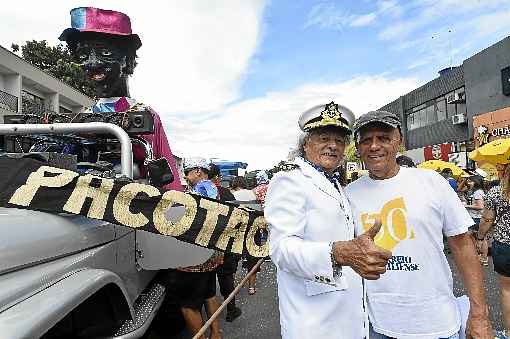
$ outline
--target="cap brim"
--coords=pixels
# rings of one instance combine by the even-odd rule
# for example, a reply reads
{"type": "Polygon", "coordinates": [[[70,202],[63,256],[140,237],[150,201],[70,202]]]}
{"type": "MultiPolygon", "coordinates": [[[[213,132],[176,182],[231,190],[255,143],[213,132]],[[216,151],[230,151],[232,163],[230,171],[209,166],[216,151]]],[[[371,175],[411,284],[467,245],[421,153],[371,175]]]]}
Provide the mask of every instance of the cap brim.
{"type": "Polygon", "coordinates": [[[319,128],[328,127],[336,127],[343,130],[347,133],[349,134],[353,132],[352,131],[349,127],[344,124],[341,125],[336,123],[319,123],[321,124],[317,124],[305,125],[305,127],[301,129],[305,132],[315,129],[319,128]]]}
{"type": "Polygon", "coordinates": [[[59,41],[79,40],[79,35],[87,33],[98,33],[103,34],[107,36],[110,36],[128,40],[132,43],[135,49],[139,49],[142,45],[140,38],[137,34],[128,34],[116,33],[106,32],[102,30],[96,30],[90,29],[84,30],[80,30],[73,28],[68,28],[63,31],[59,37],[59,41]]]}

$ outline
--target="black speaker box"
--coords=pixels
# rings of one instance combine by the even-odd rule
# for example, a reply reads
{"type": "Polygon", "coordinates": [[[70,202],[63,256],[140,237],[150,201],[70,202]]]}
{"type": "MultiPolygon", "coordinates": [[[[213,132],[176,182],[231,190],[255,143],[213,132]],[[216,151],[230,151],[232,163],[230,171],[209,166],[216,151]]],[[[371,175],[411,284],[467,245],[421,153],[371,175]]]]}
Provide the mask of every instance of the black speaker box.
{"type": "Polygon", "coordinates": [[[164,157],[159,159],[149,161],[146,165],[147,167],[150,184],[157,187],[161,187],[174,181],[174,176],[170,167],[166,159],[164,157]]]}

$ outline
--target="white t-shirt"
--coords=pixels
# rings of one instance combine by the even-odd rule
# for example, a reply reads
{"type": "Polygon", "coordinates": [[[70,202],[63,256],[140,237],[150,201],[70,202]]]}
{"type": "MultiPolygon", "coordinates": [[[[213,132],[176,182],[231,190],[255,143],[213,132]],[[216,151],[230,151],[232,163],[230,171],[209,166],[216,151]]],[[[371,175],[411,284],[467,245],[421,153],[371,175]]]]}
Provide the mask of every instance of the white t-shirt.
{"type": "MultiPolygon", "coordinates": [[[[473,205],[475,202],[475,200],[483,200],[485,196],[485,194],[483,190],[479,189],[475,191],[471,197],[471,202],[469,203],[473,205]]],[[[480,219],[482,217],[483,211],[483,210],[468,209],[468,212],[472,218],[476,218],[480,219]]]]}
{"type": "Polygon", "coordinates": [[[374,329],[378,332],[391,337],[420,339],[449,337],[459,331],[460,325],[460,316],[453,293],[453,285],[451,271],[443,250],[443,232],[447,237],[465,233],[473,222],[457,195],[441,175],[432,170],[411,168],[401,168],[396,176],[385,180],[373,180],[367,174],[346,187],[346,192],[352,207],[358,235],[371,226],[377,217],[382,221],[382,227],[375,239],[376,244],[392,251],[393,255],[387,265],[387,271],[378,280],[366,282],[369,318],[374,329]]]}
{"type": "Polygon", "coordinates": [[[232,192],[235,197],[237,201],[252,201],[256,200],[256,197],[253,191],[245,189],[240,189],[242,190],[232,191],[232,192]]]}
{"type": "Polygon", "coordinates": [[[233,191],[232,192],[235,197],[237,201],[244,201],[251,202],[253,203],[241,204],[241,205],[257,210],[261,210],[261,207],[256,198],[255,194],[252,190],[242,189],[241,190],[233,191]]]}

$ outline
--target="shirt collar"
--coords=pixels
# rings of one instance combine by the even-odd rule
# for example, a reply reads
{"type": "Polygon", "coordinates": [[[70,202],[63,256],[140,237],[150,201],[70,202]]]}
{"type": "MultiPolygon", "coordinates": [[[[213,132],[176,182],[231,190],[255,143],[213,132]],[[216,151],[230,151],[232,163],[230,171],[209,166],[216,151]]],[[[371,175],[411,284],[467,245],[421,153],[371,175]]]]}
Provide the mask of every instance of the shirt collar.
{"type": "Polygon", "coordinates": [[[342,175],[338,168],[332,173],[334,174],[329,174],[320,166],[314,163],[303,157],[302,159],[316,170],[327,178],[335,187],[342,182],[342,175]]]}

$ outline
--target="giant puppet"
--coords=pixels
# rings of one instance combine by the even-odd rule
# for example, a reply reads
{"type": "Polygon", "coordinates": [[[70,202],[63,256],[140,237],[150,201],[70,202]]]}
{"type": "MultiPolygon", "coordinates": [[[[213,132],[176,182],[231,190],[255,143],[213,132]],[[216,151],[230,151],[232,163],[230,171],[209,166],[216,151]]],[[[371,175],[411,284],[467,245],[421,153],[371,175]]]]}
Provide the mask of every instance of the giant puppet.
{"type": "MultiPolygon", "coordinates": [[[[182,191],[182,186],[179,179],[174,159],[159,115],[150,107],[138,102],[130,96],[128,81],[136,66],[136,51],[143,45],[138,35],[132,33],[130,19],[126,14],[111,10],[106,10],[90,7],[80,7],[71,10],[71,27],[64,30],[58,39],[66,42],[75,59],[83,68],[87,76],[95,85],[97,103],[89,109],[94,113],[148,111],[152,113],[154,120],[154,133],[139,136],[152,146],[152,156],[156,159],[165,157],[175,177],[174,181],[163,188],[182,191]]],[[[147,155],[142,148],[135,145],[133,149],[135,163],[140,164],[141,176],[147,175],[143,164],[147,155]]]]}

